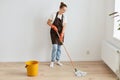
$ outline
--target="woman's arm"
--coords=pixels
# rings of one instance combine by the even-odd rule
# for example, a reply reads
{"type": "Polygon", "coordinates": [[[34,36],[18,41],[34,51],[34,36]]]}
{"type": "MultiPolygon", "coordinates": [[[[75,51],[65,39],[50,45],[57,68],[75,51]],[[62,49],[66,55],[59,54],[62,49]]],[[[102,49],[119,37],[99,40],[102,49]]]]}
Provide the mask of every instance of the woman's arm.
{"type": "Polygon", "coordinates": [[[60,37],[61,38],[59,38],[61,42],[62,42],[64,34],[65,33],[66,23],[64,23],[63,26],[62,33],[61,31],[60,37]]]}
{"type": "Polygon", "coordinates": [[[66,23],[63,24],[62,34],[66,33],[65,32],[66,27],[66,23]]]}
{"type": "Polygon", "coordinates": [[[52,20],[48,19],[47,23],[51,28],[57,32],[58,32],[58,30],[56,26],[52,24],[52,20]]]}

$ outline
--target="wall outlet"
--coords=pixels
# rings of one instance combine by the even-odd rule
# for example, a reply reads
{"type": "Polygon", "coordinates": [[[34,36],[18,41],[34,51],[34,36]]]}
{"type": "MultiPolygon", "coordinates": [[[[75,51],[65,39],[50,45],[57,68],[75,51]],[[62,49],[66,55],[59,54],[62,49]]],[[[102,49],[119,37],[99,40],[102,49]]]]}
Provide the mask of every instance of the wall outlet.
{"type": "Polygon", "coordinates": [[[89,55],[90,53],[89,49],[88,51],[87,49],[86,54],[89,55]]]}

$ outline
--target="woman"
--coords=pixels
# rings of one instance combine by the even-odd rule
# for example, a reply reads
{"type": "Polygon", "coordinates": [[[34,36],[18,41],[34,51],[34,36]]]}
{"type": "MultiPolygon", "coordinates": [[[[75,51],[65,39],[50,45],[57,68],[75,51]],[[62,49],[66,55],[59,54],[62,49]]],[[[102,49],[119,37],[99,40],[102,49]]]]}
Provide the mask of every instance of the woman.
{"type": "Polygon", "coordinates": [[[66,13],[67,5],[62,2],[61,3],[59,9],[59,11],[51,15],[47,22],[47,23],[51,28],[50,32],[52,44],[52,51],[51,60],[50,67],[54,67],[54,62],[57,61],[57,64],[61,66],[62,66],[62,63],[60,63],[61,49],[62,42],[64,41],[64,34],[67,21],[66,20],[66,16],[64,15],[65,11],[66,13]],[[60,37],[58,37],[57,32],[60,34],[60,37]]]}

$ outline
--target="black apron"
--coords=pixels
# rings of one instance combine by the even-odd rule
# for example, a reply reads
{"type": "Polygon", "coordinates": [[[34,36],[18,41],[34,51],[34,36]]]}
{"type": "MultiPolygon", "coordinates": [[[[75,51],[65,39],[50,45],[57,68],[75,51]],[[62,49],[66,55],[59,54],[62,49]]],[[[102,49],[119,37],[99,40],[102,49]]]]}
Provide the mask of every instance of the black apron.
{"type": "MultiPolygon", "coordinates": [[[[58,16],[58,11],[55,18],[55,19],[53,23],[53,26],[54,24],[57,28],[60,35],[61,34],[63,27],[63,14],[61,19],[60,19],[56,16],[58,16]]],[[[57,34],[56,31],[51,28],[51,30],[50,31],[52,44],[56,44],[61,45],[63,44],[61,43],[57,34]]],[[[63,36],[63,41],[61,42],[64,42],[64,38],[63,36]]]]}

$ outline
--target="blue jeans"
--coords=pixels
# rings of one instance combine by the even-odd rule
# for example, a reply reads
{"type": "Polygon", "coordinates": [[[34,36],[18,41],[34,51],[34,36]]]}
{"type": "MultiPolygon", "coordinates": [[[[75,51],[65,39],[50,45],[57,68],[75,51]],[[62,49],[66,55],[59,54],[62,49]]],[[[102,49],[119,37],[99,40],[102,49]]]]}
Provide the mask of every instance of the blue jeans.
{"type": "Polygon", "coordinates": [[[60,60],[61,52],[61,45],[55,44],[53,44],[52,47],[52,51],[51,60],[52,62],[59,61],[60,60]]]}

